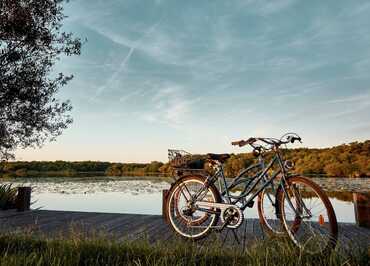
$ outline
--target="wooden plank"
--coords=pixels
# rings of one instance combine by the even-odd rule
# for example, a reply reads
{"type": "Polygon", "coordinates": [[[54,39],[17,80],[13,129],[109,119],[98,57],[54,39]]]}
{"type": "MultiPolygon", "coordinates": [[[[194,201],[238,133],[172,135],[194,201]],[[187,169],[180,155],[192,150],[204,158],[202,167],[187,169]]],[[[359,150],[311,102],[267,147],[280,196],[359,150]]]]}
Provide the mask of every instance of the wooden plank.
{"type": "Polygon", "coordinates": [[[105,214],[107,213],[98,214],[94,213],[94,214],[88,216],[83,219],[80,220],[79,223],[82,229],[83,230],[87,233],[97,233],[106,231],[106,229],[103,225],[108,221],[109,221],[114,218],[118,214],[105,214]]]}
{"type": "Polygon", "coordinates": [[[159,226],[157,233],[158,235],[155,239],[151,239],[149,240],[153,242],[160,241],[167,241],[174,237],[175,234],[172,228],[170,228],[170,225],[165,223],[161,223],[159,226]]]}
{"type": "Polygon", "coordinates": [[[159,222],[156,232],[150,232],[149,242],[164,241],[166,241],[173,237],[174,233],[173,231],[167,223],[161,222],[160,224],[159,222]]]}
{"type": "Polygon", "coordinates": [[[149,238],[153,240],[158,238],[158,230],[159,224],[163,223],[163,219],[161,218],[153,218],[147,223],[143,226],[135,229],[136,230],[131,231],[131,235],[136,239],[142,239],[149,238]]]}
{"type": "MultiPolygon", "coordinates": [[[[33,224],[37,223],[41,221],[47,222],[48,221],[52,221],[60,219],[61,216],[65,216],[67,214],[61,213],[50,213],[47,211],[31,211],[33,212],[28,212],[27,215],[18,216],[10,217],[7,221],[15,225],[22,226],[22,225],[33,224]]],[[[72,215],[74,214],[69,214],[72,215]]]]}
{"type": "Polygon", "coordinates": [[[24,213],[22,212],[20,213],[15,210],[15,209],[12,209],[8,210],[0,210],[0,219],[8,218],[13,216],[20,215],[24,215],[24,213]]]}
{"type": "Polygon", "coordinates": [[[110,227],[107,231],[109,232],[113,232],[117,235],[119,235],[126,234],[128,229],[132,228],[141,224],[142,224],[143,220],[146,221],[147,219],[151,219],[151,216],[149,215],[139,215],[129,214],[125,214],[123,219],[119,222],[116,223],[116,225],[110,227]]]}
{"type": "Polygon", "coordinates": [[[352,225],[350,230],[356,231],[357,233],[366,238],[370,241],[370,229],[362,227],[360,227],[352,225]]]}
{"type": "MultiPolygon", "coordinates": [[[[37,211],[25,212],[20,215],[14,215],[14,212],[8,212],[2,216],[0,225],[2,231],[26,230],[35,225],[35,232],[42,233],[46,235],[55,235],[61,232],[66,236],[75,222],[80,228],[82,232],[87,235],[95,231],[101,231],[106,233],[119,240],[134,239],[148,237],[149,242],[164,241],[176,237],[170,226],[163,221],[162,216],[158,215],[121,214],[103,213],[75,212],[52,211],[41,210],[37,211]]],[[[343,223],[339,223],[339,240],[347,246],[354,245],[353,243],[358,243],[355,245],[365,246],[370,245],[370,230],[365,228],[358,227],[354,224],[343,223]]],[[[253,239],[260,239],[263,235],[258,219],[248,219],[236,230],[242,245],[243,239],[243,234],[246,233],[245,238],[248,243],[253,239]]],[[[230,244],[235,244],[234,237],[230,231],[226,242],[230,244]]],[[[221,238],[226,236],[226,230],[220,234],[215,233],[214,236],[221,238]]]]}
{"type": "MultiPolygon", "coordinates": [[[[84,226],[84,221],[89,218],[96,214],[82,213],[68,213],[61,215],[62,214],[57,214],[53,220],[53,216],[49,216],[49,219],[43,219],[38,222],[39,228],[41,231],[48,232],[57,231],[57,230],[65,227],[70,229],[74,226],[72,225],[80,226],[78,225],[84,226]]],[[[107,217],[103,215],[102,217],[107,217]]]]}
{"type": "Polygon", "coordinates": [[[245,220],[246,224],[246,231],[247,235],[252,235],[254,234],[253,229],[254,229],[253,224],[253,219],[247,219],[245,220]]]}
{"type": "Polygon", "coordinates": [[[253,219],[253,235],[255,239],[263,239],[263,231],[262,231],[260,223],[258,219],[253,219]]]}
{"type": "Polygon", "coordinates": [[[120,230],[129,224],[134,223],[135,223],[137,219],[138,218],[134,215],[124,215],[121,220],[117,221],[114,226],[113,224],[110,228],[107,229],[107,233],[110,233],[115,235],[118,237],[120,237],[122,233],[122,230],[120,230]]]}
{"type": "Polygon", "coordinates": [[[124,223],[128,223],[130,220],[131,219],[135,218],[137,216],[131,215],[116,215],[111,219],[101,224],[100,226],[104,231],[108,232],[120,225],[121,225],[124,223]]]}
{"type": "Polygon", "coordinates": [[[152,217],[148,215],[149,216],[140,215],[140,216],[132,218],[130,223],[125,223],[114,229],[114,232],[117,232],[117,235],[119,235],[119,239],[122,240],[132,239],[132,232],[135,230],[144,226],[153,219],[152,217]]]}
{"type": "Polygon", "coordinates": [[[55,218],[56,217],[50,216],[50,214],[38,211],[32,211],[30,212],[25,212],[20,215],[11,216],[5,219],[2,219],[2,224],[7,226],[11,228],[16,227],[24,227],[34,225],[36,221],[44,217],[47,218],[55,218]]]}
{"type": "Polygon", "coordinates": [[[370,234],[368,234],[361,232],[357,231],[358,226],[352,225],[345,225],[339,224],[339,233],[343,235],[343,238],[346,244],[350,245],[361,246],[368,246],[370,243],[370,234]]]}
{"type": "Polygon", "coordinates": [[[148,217],[147,218],[147,219],[139,221],[136,225],[131,225],[133,226],[126,227],[126,236],[127,238],[132,240],[141,238],[143,235],[148,229],[153,222],[155,223],[155,219],[148,217]]]}

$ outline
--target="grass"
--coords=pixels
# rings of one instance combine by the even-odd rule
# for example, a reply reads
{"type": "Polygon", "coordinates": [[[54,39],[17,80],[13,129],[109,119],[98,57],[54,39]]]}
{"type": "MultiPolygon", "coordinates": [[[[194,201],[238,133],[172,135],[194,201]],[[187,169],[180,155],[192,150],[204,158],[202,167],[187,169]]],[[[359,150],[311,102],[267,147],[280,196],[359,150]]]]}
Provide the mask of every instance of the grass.
{"type": "Polygon", "coordinates": [[[66,265],[70,266],[77,265],[367,265],[369,258],[367,251],[360,251],[355,255],[352,250],[349,256],[336,251],[329,256],[310,256],[296,250],[290,243],[283,240],[270,239],[256,242],[243,251],[239,248],[221,248],[218,241],[201,245],[195,243],[176,240],[168,242],[159,242],[152,244],[145,240],[128,241],[120,242],[103,237],[89,238],[78,236],[67,239],[47,239],[29,235],[10,234],[0,236],[0,265],[66,265]]]}

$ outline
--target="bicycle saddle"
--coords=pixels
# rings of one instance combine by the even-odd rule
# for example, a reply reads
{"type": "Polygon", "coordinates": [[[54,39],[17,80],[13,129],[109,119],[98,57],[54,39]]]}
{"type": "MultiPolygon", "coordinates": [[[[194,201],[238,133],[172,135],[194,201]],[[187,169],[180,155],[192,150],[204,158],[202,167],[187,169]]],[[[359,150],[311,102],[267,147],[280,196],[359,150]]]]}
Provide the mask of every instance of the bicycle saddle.
{"type": "Polygon", "coordinates": [[[207,159],[209,159],[221,162],[222,163],[224,163],[227,159],[231,157],[229,154],[218,154],[208,153],[207,155],[207,159]]]}

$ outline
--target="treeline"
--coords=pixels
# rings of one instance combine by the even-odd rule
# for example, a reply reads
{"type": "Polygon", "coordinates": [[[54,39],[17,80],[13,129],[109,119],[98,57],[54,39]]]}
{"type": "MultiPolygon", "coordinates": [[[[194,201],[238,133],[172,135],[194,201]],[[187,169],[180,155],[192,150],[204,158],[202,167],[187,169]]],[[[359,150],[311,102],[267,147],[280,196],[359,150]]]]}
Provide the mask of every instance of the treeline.
{"type": "Polygon", "coordinates": [[[15,162],[0,162],[0,175],[11,177],[26,177],[49,176],[61,176],[63,177],[78,176],[82,174],[95,175],[119,176],[130,173],[141,175],[148,173],[158,173],[160,168],[164,163],[154,161],[148,164],[142,163],[117,163],[94,161],[80,161],[76,162],[60,161],[17,161],[15,162]]]}
{"type": "MultiPolygon", "coordinates": [[[[284,151],[285,159],[292,160],[295,164],[294,172],[307,175],[313,175],[343,177],[370,177],[370,140],[363,142],[355,142],[330,148],[316,149],[303,148],[295,149],[288,149],[284,151]]],[[[156,161],[149,163],[118,163],[87,161],[76,162],[58,161],[51,162],[45,161],[33,161],[29,162],[0,162],[0,174],[4,175],[25,177],[30,176],[74,176],[78,173],[87,173],[111,176],[121,176],[129,173],[141,175],[157,173],[166,174],[171,174],[172,170],[168,163],[164,163],[156,161]]],[[[233,154],[229,160],[225,163],[225,169],[226,175],[230,177],[234,176],[242,169],[253,163],[256,159],[252,153],[243,153],[239,154],[233,154]]],[[[270,158],[272,154],[267,154],[266,159],[270,158]]],[[[205,158],[205,156],[198,156],[198,158],[205,158]]]]}
{"type": "Polygon", "coordinates": [[[112,163],[108,162],[86,161],[71,162],[65,161],[18,161],[14,162],[0,162],[0,174],[8,176],[16,176],[20,177],[35,176],[42,176],[46,175],[51,176],[73,176],[79,173],[104,173],[106,170],[112,163]]]}
{"type": "Polygon", "coordinates": [[[128,173],[133,173],[138,175],[142,175],[161,172],[160,169],[164,164],[162,162],[154,161],[148,164],[141,163],[143,164],[135,163],[116,163],[112,164],[106,169],[105,174],[109,176],[120,176],[124,175],[128,173]]]}
{"type": "Polygon", "coordinates": [[[286,157],[294,161],[296,165],[295,170],[296,172],[306,174],[320,174],[330,176],[353,177],[370,177],[370,140],[363,142],[354,142],[349,144],[345,144],[331,148],[319,149],[299,149],[287,150],[286,157]]]}
{"type": "MultiPolygon", "coordinates": [[[[294,172],[299,174],[338,177],[370,177],[370,140],[362,142],[355,142],[330,148],[316,149],[305,148],[291,149],[284,150],[284,158],[293,161],[295,164],[294,172]]],[[[251,153],[233,155],[228,161],[225,166],[225,170],[228,176],[234,176],[243,168],[251,164],[255,159],[251,153]]],[[[271,157],[271,155],[266,155],[267,159],[271,157]]]]}

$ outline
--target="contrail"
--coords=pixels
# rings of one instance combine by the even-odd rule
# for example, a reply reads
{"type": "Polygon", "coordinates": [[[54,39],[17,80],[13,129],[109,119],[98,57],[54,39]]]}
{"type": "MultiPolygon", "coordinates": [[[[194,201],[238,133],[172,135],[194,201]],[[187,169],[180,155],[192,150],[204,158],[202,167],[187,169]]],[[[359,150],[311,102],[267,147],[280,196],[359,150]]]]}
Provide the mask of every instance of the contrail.
{"type": "Polygon", "coordinates": [[[154,30],[160,24],[162,19],[161,18],[158,22],[153,25],[137,40],[134,43],[130,48],[129,52],[128,53],[124,58],[120,64],[118,68],[112,75],[106,83],[97,89],[94,97],[92,97],[92,100],[96,99],[104,90],[116,80],[118,76],[121,72],[126,66],[129,61],[130,58],[135,50],[140,44],[141,40],[144,38],[154,30]]]}

